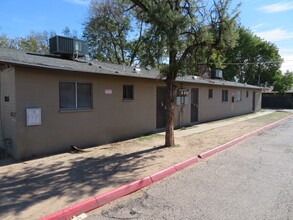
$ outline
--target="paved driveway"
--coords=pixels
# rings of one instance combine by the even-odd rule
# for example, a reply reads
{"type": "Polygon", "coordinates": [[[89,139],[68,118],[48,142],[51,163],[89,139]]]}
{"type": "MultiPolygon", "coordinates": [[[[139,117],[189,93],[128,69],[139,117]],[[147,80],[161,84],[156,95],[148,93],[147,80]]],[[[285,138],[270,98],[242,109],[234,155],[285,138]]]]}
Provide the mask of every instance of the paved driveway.
{"type": "Polygon", "coordinates": [[[241,219],[245,220],[250,219],[293,219],[293,119],[290,120],[269,131],[262,135],[254,137],[225,151],[214,156],[208,160],[191,167],[130,196],[119,200],[98,209],[88,214],[87,220],[92,219],[196,219],[204,220],[211,219],[241,219]]]}

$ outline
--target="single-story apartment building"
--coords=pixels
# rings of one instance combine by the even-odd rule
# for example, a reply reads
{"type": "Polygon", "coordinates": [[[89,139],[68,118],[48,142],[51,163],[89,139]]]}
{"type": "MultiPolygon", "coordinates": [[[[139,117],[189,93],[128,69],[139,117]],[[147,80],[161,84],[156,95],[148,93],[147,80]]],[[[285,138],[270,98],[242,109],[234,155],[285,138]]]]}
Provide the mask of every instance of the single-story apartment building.
{"type": "MultiPolygon", "coordinates": [[[[29,53],[10,49],[0,48],[0,77],[1,117],[1,137],[10,154],[17,159],[23,159],[31,157],[68,151],[71,145],[82,147],[89,147],[156,132],[165,127],[166,111],[166,86],[158,71],[141,69],[126,66],[104,63],[97,61],[88,62],[77,60],[71,60],[61,59],[54,56],[29,53]]],[[[215,79],[206,79],[194,76],[179,77],[176,82],[177,90],[176,97],[175,127],[180,127],[225,118],[261,110],[261,87],[215,79]]]]}

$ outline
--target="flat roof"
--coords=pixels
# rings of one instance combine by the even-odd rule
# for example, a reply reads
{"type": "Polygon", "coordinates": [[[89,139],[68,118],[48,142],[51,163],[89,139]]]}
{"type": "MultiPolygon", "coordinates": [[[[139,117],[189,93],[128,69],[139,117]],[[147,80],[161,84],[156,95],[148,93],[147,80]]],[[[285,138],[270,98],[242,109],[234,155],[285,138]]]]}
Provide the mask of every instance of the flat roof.
{"type": "MultiPolygon", "coordinates": [[[[85,73],[90,73],[104,75],[119,76],[123,76],[147,79],[157,79],[164,80],[161,76],[159,71],[154,69],[148,70],[142,68],[138,71],[133,70],[135,67],[130,66],[113,64],[102,62],[95,60],[87,62],[80,60],[72,60],[62,59],[53,55],[46,55],[26,52],[24,51],[5,48],[0,48],[0,63],[11,64],[9,65],[28,67],[46,69],[50,69],[67,71],[85,73]]],[[[213,85],[235,87],[257,89],[262,89],[261,87],[240,83],[223,80],[215,79],[205,79],[201,77],[188,75],[188,76],[177,77],[176,82],[182,82],[200,84],[213,85]]]]}

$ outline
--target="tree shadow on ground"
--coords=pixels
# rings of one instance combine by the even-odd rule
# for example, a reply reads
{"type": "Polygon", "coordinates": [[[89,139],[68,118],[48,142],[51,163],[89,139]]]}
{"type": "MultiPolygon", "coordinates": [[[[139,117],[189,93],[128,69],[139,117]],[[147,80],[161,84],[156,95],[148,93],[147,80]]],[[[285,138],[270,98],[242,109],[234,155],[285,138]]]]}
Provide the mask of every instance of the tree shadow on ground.
{"type": "Polygon", "coordinates": [[[0,180],[0,193],[1,197],[0,204],[0,217],[5,214],[11,216],[16,215],[30,207],[36,205],[51,198],[60,198],[65,195],[68,198],[67,203],[73,203],[81,198],[85,198],[96,195],[99,190],[110,186],[118,186],[136,179],[140,170],[145,168],[147,163],[154,161],[158,156],[154,153],[164,147],[155,147],[150,149],[124,155],[120,154],[115,154],[109,157],[102,156],[96,157],[80,157],[70,160],[71,163],[57,162],[49,166],[41,163],[34,167],[25,167],[19,171],[1,173],[0,180]]]}

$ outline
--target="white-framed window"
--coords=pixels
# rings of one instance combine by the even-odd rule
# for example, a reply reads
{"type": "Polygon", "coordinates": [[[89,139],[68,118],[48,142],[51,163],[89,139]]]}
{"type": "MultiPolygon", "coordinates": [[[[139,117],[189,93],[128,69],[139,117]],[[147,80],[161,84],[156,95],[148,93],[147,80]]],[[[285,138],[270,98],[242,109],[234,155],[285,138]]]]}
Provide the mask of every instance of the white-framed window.
{"type": "Polygon", "coordinates": [[[59,82],[59,108],[62,110],[72,110],[85,109],[89,109],[93,107],[92,98],[92,84],[90,83],[70,82],[59,82]]]}

